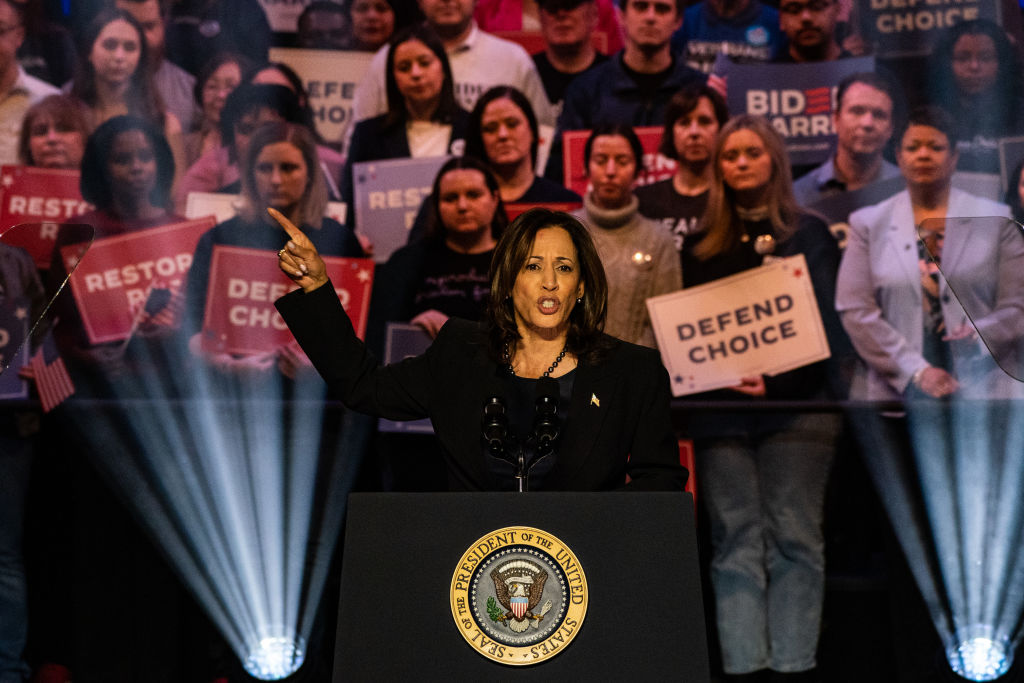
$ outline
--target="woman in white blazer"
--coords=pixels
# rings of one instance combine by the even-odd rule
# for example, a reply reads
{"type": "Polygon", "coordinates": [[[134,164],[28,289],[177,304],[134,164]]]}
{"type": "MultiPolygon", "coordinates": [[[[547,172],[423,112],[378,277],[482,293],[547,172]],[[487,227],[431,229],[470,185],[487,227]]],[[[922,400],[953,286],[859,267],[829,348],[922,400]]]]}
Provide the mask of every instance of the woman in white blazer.
{"type": "Polygon", "coordinates": [[[895,539],[884,529],[894,633],[899,633],[904,653],[894,673],[900,681],[909,675],[940,676],[935,651],[955,644],[963,635],[951,632],[952,625],[977,612],[979,605],[957,586],[982,584],[986,565],[961,562],[962,550],[952,529],[973,529],[986,524],[982,514],[956,505],[958,497],[983,498],[986,467],[979,466],[988,457],[1000,462],[1017,449],[1006,427],[1013,407],[982,401],[953,401],[933,399],[1020,396],[1022,385],[997,367],[985,343],[1004,361],[1019,352],[1024,308],[1024,233],[1008,219],[1010,207],[951,188],[951,179],[958,160],[951,119],[939,109],[915,110],[899,138],[898,162],[908,189],[883,202],[852,213],[849,222],[849,237],[838,275],[835,306],[854,346],[866,367],[854,380],[850,397],[869,400],[928,399],[908,401],[906,417],[867,409],[849,413],[867,468],[880,491],[895,539]],[[929,262],[919,248],[917,226],[930,219],[945,227],[940,258],[942,272],[952,285],[930,279],[929,262]],[[936,630],[924,623],[929,614],[936,630]]]}
{"type": "Polygon", "coordinates": [[[925,107],[913,112],[900,138],[898,161],[908,188],[885,201],[851,213],[848,244],[837,277],[836,310],[867,370],[854,381],[850,397],[871,400],[892,400],[904,397],[911,386],[933,399],[954,394],[996,397],[1012,396],[1021,386],[992,363],[986,343],[999,358],[1012,358],[1024,318],[1024,235],[1014,223],[995,220],[953,220],[972,217],[1010,217],[1009,207],[950,187],[957,161],[956,140],[949,116],[935,107],[925,107]],[[942,274],[953,284],[955,295],[943,281],[938,291],[948,344],[952,345],[954,365],[946,370],[925,360],[922,260],[918,246],[918,228],[924,220],[947,218],[941,257],[942,274]],[[972,359],[967,368],[963,359],[972,359]],[[974,326],[967,319],[970,312],[974,326]]]}

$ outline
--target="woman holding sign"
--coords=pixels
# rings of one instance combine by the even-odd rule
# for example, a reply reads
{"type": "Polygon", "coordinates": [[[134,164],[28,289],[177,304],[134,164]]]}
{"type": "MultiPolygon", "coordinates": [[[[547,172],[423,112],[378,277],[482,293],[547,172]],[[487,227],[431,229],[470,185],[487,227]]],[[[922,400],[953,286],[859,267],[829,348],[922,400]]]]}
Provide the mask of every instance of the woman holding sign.
{"type": "Polygon", "coordinates": [[[1004,386],[1006,378],[998,370],[989,377],[997,383],[972,382],[962,388],[957,376],[957,361],[970,356],[968,345],[981,345],[962,308],[931,266],[931,255],[953,276],[955,294],[974,304],[969,312],[986,342],[1012,342],[1014,330],[1007,324],[1024,308],[1020,275],[1024,270],[1024,254],[1019,236],[1000,231],[984,230],[985,224],[972,231],[970,222],[950,223],[950,232],[942,234],[946,249],[917,240],[923,222],[954,216],[1009,217],[1010,207],[951,187],[958,159],[955,123],[946,112],[931,106],[913,110],[901,136],[898,161],[908,189],[883,202],[857,211],[850,215],[850,237],[839,274],[836,304],[851,340],[868,368],[850,390],[857,399],[897,400],[906,396],[940,398],[966,391],[976,394],[1004,386]]]}
{"type": "Polygon", "coordinates": [[[486,307],[490,284],[488,273],[495,246],[508,222],[499,193],[497,180],[482,162],[472,157],[454,157],[444,164],[436,176],[429,202],[434,215],[432,226],[436,226],[425,237],[396,251],[379,270],[375,281],[373,317],[381,323],[394,321],[407,322],[420,326],[433,338],[451,315],[475,321],[481,319],[486,307]]]}
{"type": "MultiPolygon", "coordinates": [[[[826,483],[840,425],[837,415],[816,413],[798,414],[747,411],[704,415],[691,426],[702,491],[711,523],[713,552],[711,568],[724,670],[736,676],[769,669],[782,673],[797,673],[814,669],[824,590],[823,506],[826,483]]],[[[683,277],[686,288],[761,266],[767,259],[804,255],[834,358],[843,346],[842,331],[832,305],[839,250],[824,221],[800,211],[792,194],[790,166],[782,139],[764,118],[741,114],[722,127],[714,149],[714,177],[704,218],[704,237],[684,259],[683,277]]],[[[815,399],[829,396],[827,365],[821,362],[773,376],[746,376],[732,391],[715,392],[714,399],[815,399]]]]}
{"type": "Polygon", "coordinates": [[[324,216],[328,192],[318,161],[316,141],[309,130],[298,124],[278,122],[264,124],[251,135],[242,169],[242,207],[239,215],[218,225],[200,238],[188,277],[184,329],[191,336],[188,343],[191,352],[214,367],[228,372],[248,371],[260,374],[270,371],[275,365],[287,376],[293,376],[304,361],[297,349],[284,347],[257,354],[235,354],[218,349],[217,338],[203,338],[200,329],[210,330],[209,324],[217,322],[204,319],[211,276],[211,264],[216,246],[245,247],[256,250],[275,252],[283,246],[285,240],[277,226],[263,212],[262,207],[273,207],[304,228],[323,252],[335,256],[363,256],[363,251],[351,230],[324,216]]]}
{"type": "Polygon", "coordinates": [[[437,157],[462,153],[468,116],[455,99],[453,78],[444,46],[434,32],[423,24],[400,31],[392,38],[387,56],[386,81],[388,112],[379,116],[358,122],[354,128],[348,150],[348,156],[342,178],[342,196],[349,204],[350,216],[353,208],[353,186],[352,167],[354,163],[382,159],[437,157]]]}
{"type": "MultiPolygon", "coordinates": [[[[367,343],[376,353],[388,348],[387,324],[391,322],[412,323],[434,338],[451,316],[476,321],[484,317],[490,290],[489,270],[496,243],[508,223],[496,178],[482,162],[473,157],[453,157],[441,167],[435,179],[431,195],[423,204],[432,212],[431,228],[423,239],[417,240],[396,251],[376,273],[367,343]]],[[[376,441],[389,480],[387,487],[396,490],[445,490],[444,469],[439,443],[431,435],[382,433],[376,441]]]]}
{"type": "MultiPolygon", "coordinates": [[[[175,167],[171,150],[160,131],[145,120],[131,116],[117,116],[100,125],[88,139],[81,163],[80,189],[83,198],[97,208],[76,218],[75,222],[93,226],[95,239],[122,235],[183,221],[168,208],[175,167]]],[[[61,323],[55,328],[55,337],[63,352],[78,363],[73,369],[98,371],[97,380],[124,370],[125,347],[120,343],[90,344],[73,297],[63,296],[55,301],[61,323]]],[[[55,290],[68,276],[60,251],[68,243],[61,237],[56,243],[51,262],[49,281],[50,289],[55,290]]]]}
{"type": "Polygon", "coordinates": [[[635,489],[680,490],[685,479],[670,421],[668,376],[655,352],[611,338],[601,332],[607,305],[607,286],[599,259],[585,228],[568,214],[537,209],[518,216],[498,241],[490,271],[491,299],[483,323],[449,319],[424,355],[381,367],[355,335],[350,320],[340,304],[313,243],[285,217],[278,218],[291,238],[280,255],[280,269],[302,288],[275,302],[280,312],[321,375],[351,409],[396,420],[430,418],[443,449],[450,488],[458,490],[516,490],[515,470],[504,456],[514,457],[523,442],[531,490],[607,490],[624,486],[628,474],[635,489]],[[538,394],[557,405],[558,434],[552,453],[538,456],[534,405],[538,394]],[[486,440],[481,425],[485,405],[489,407],[486,440]]]}

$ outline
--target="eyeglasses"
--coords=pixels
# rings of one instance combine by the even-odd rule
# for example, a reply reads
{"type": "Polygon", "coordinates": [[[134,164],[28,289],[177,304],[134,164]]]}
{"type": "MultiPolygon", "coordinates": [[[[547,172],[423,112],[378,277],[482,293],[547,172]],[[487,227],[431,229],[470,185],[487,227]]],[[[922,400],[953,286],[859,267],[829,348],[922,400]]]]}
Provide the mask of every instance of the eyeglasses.
{"type": "Polygon", "coordinates": [[[817,14],[823,12],[833,5],[832,0],[814,0],[805,4],[794,2],[788,2],[784,3],[779,6],[779,12],[785,14],[796,16],[802,14],[806,9],[812,13],[817,14]]]}

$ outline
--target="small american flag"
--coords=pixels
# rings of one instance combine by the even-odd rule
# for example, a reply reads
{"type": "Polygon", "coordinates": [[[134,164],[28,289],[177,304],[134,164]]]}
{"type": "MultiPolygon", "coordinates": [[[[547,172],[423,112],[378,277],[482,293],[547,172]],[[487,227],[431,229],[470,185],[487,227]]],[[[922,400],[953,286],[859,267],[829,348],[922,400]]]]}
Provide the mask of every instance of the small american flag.
{"type": "Polygon", "coordinates": [[[181,285],[154,281],[150,283],[143,305],[133,308],[133,330],[139,326],[154,327],[177,327],[184,305],[184,289],[181,285]]]}
{"type": "Polygon", "coordinates": [[[26,379],[34,380],[43,410],[46,414],[76,392],[75,388],[62,358],[61,358],[51,335],[47,334],[42,345],[19,375],[26,379]]]}

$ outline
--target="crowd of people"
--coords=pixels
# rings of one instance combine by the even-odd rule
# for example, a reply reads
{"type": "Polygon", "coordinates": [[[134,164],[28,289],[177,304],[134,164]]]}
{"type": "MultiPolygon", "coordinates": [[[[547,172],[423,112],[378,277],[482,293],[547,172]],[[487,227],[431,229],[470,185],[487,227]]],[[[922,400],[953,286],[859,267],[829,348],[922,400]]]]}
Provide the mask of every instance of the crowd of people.
{"type": "MultiPolygon", "coordinates": [[[[226,353],[206,337],[212,257],[218,245],[277,252],[287,239],[263,208],[275,207],[305,232],[323,255],[372,258],[375,237],[356,230],[356,163],[380,160],[445,157],[409,231],[409,243],[377,264],[365,340],[383,356],[388,322],[412,323],[434,339],[450,317],[481,320],[488,304],[491,260],[514,205],[568,205],[590,233],[608,281],[607,333],[634,344],[657,347],[646,299],[712,282],[788,256],[804,256],[832,357],[775,375],[745,377],[732,387],[687,398],[727,406],[692,419],[678,438],[693,440],[700,497],[710,528],[710,580],[722,669],[737,681],[814,680],[825,583],[824,501],[831,465],[846,428],[836,412],[752,412],[751,402],[880,400],[968,394],[1020,398],[1020,388],[989,361],[958,369],[957,354],[968,344],[1019,350],[1024,302],[1024,238],[1012,231],[966,236],[961,226],[937,237],[949,258],[918,244],[916,225],[949,217],[1024,217],[1024,159],[1006,158],[999,141],[1024,133],[1018,41],[986,19],[963,20],[937,36],[924,80],[897,58],[848,76],[835,89],[831,119],[835,144],[822,164],[795,166],[771,121],[727,107],[728,63],[823,63],[869,54],[872,48],[850,0],[515,0],[315,0],[298,16],[295,34],[274,33],[257,0],[110,0],[65,25],[22,0],[0,0],[0,163],[80,172],[81,196],[94,208],[76,220],[93,226],[97,240],[184,222],[191,192],[237,194],[238,215],[214,226],[198,241],[173,325],[145,324],[131,342],[91,343],[72,297],[57,298],[54,337],[81,394],[115,398],[119,380],[155,358],[179,359],[283,399],[282,385],[307,375],[310,363],[295,344],[259,353],[226,353]],[[355,92],[346,140],[324,140],[303,81],[288,64],[268,61],[273,45],[373,53],[355,92]],[[675,163],[671,177],[641,185],[649,154],[634,129],[660,126],[659,155],[675,163]],[[581,160],[587,188],[581,195],[567,186],[564,132],[587,130],[581,160]],[[968,297],[972,324],[931,267],[935,261],[956,271],[968,297]],[[498,34],[508,32],[540,37],[536,55],[498,34]],[[345,221],[325,217],[329,200],[347,204],[345,221]],[[154,356],[154,343],[178,349],[154,356]]],[[[29,626],[22,532],[33,443],[39,436],[40,414],[22,407],[0,419],[0,683],[19,683],[31,673],[23,657],[29,626]]],[[[381,489],[445,488],[435,475],[441,447],[429,437],[380,437],[372,478],[381,489]]],[[[68,275],[58,244],[48,267],[37,273],[21,251],[0,243],[0,305],[29,300],[35,313],[68,275]]]]}

